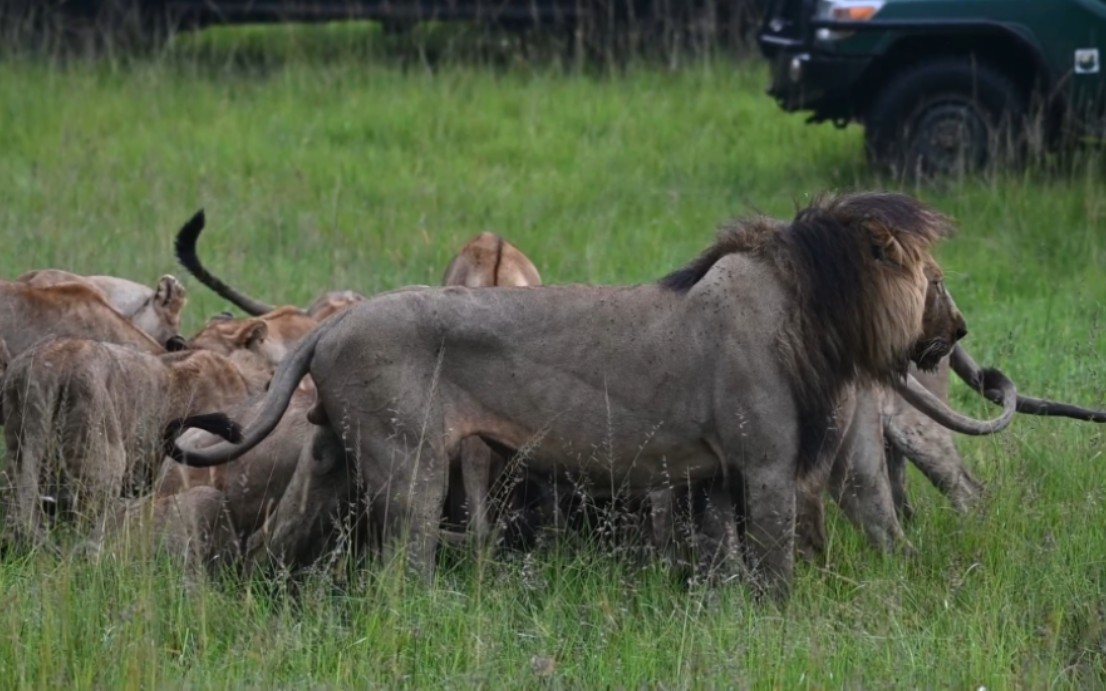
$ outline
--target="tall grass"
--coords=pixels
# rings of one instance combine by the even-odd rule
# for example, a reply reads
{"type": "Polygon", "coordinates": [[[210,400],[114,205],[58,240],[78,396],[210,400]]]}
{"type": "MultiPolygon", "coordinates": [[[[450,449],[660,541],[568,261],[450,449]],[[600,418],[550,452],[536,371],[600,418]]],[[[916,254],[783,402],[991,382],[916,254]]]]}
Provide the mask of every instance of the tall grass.
{"type": "MultiPolygon", "coordinates": [[[[452,252],[479,230],[498,230],[532,257],[548,282],[631,282],[655,279],[694,255],[728,217],[758,211],[784,216],[819,190],[895,186],[866,172],[858,130],[806,126],[762,95],[767,78],[762,66],[710,59],[676,70],[634,64],[615,72],[583,72],[506,50],[501,60],[392,60],[359,48],[319,55],[270,43],[333,40],[332,28],[305,40],[276,28],[242,49],[229,33],[200,36],[152,60],[53,61],[15,56],[0,65],[0,276],[51,266],[151,281],[174,268],[172,235],[198,206],[209,214],[200,250],[211,266],[263,300],[304,305],[326,288],[350,288],[370,293],[409,283],[437,283],[452,252]]],[[[722,687],[980,687],[1101,686],[1106,680],[1106,516],[1101,428],[1067,421],[1022,418],[999,437],[958,441],[966,461],[990,489],[981,511],[961,517],[915,472],[909,482],[918,517],[906,528],[919,553],[915,559],[880,557],[831,509],[828,561],[799,567],[792,601],[784,611],[753,601],[741,586],[691,587],[663,568],[599,549],[555,542],[529,555],[449,559],[430,588],[404,580],[386,566],[337,565],[298,584],[228,576],[208,579],[138,555],[35,554],[0,558],[0,677],[15,687],[399,686],[722,687]]],[[[1001,366],[1026,392],[1105,405],[1106,202],[1102,160],[1091,151],[1059,164],[909,189],[958,219],[962,232],[939,251],[951,289],[970,324],[966,345],[980,361],[1001,366]]],[[[191,294],[184,330],[191,332],[226,304],[187,278],[191,294]]],[[[954,385],[954,403],[979,414],[984,404],[954,385]]]]}

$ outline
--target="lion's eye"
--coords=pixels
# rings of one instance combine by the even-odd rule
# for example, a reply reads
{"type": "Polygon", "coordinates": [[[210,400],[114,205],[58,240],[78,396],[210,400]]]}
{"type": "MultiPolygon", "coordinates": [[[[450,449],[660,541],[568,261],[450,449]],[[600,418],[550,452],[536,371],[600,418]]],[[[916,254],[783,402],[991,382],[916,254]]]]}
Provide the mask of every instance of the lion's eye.
{"type": "Polygon", "coordinates": [[[887,261],[887,256],[885,250],[883,246],[877,243],[871,243],[871,249],[873,257],[880,261],[887,261]]]}

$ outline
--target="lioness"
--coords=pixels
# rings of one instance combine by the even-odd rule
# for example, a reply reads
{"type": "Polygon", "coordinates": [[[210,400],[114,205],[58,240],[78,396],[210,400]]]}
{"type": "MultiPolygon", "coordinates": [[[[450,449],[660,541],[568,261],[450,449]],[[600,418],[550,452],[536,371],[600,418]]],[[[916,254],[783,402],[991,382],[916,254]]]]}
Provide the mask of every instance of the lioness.
{"type": "Polygon", "coordinates": [[[310,372],[320,399],[308,417],[352,454],[370,491],[372,519],[384,531],[386,554],[405,543],[408,563],[427,576],[433,571],[438,522],[446,492],[449,459],[463,439],[475,434],[507,449],[529,448],[527,465],[546,472],[569,471],[642,492],[666,481],[690,482],[740,473],[744,478],[749,558],[774,594],[786,595],[792,573],[796,478],[809,472],[831,430],[827,424],[844,389],[852,384],[887,382],[902,390],[907,361],[922,329],[931,245],[951,230],[945,217],[904,194],[862,193],[817,199],[787,224],[755,220],[732,226],[696,260],[657,283],[627,287],[555,286],[485,290],[450,288],[394,292],[355,305],[309,334],[278,368],[259,419],[245,429],[242,443],[224,443],[202,451],[174,449],[174,455],[192,465],[216,465],[241,455],[265,438],[278,422],[300,379],[310,372]]]}
{"type": "Polygon", "coordinates": [[[96,540],[127,538],[130,545],[150,544],[154,549],[177,559],[187,566],[233,563],[241,553],[225,493],[211,486],[199,485],[168,496],[157,497],[150,495],[126,503],[107,519],[96,540]]]}
{"type": "Polygon", "coordinates": [[[15,279],[33,286],[50,286],[62,283],[78,283],[88,286],[99,293],[106,301],[136,327],[143,331],[159,343],[167,343],[172,337],[179,336],[181,313],[187,302],[185,287],[172,275],[163,275],[153,288],[122,278],[96,275],[84,276],[57,269],[46,269],[28,272],[15,279]]]}
{"type": "MultiPolygon", "coordinates": [[[[302,450],[310,440],[313,429],[306,416],[314,400],[314,391],[302,389],[297,390],[276,429],[266,440],[234,462],[209,468],[190,468],[165,458],[155,483],[151,500],[157,507],[167,503],[171,496],[177,504],[188,501],[178,496],[194,488],[204,486],[218,490],[223,501],[224,521],[239,543],[262,528],[283,496],[296,469],[302,450]]],[[[261,397],[252,397],[229,409],[230,417],[241,424],[249,424],[260,412],[261,397]]],[[[186,443],[201,448],[218,443],[219,437],[203,430],[190,430],[182,436],[186,443]]],[[[211,495],[198,495],[207,503],[211,495]]],[[[208,509],[197,509],[196,513],[204,513],[208,509]]],[[[212,523],[215,519],[209,518],[205,523],[212,523]]]]}
{"type": "Polygon", "coordinates": [[[188,348],[201,349],[228,354],[242,348],[252,337],[259,325],[263,325],[266,336],[261,351],[273,365],[279,364],[289,350],[320,322],[295,307],[285,306],[256,317],[235,319],[228,313],[223,313],[211,318],[203,328],[187,341],[188,348]]]}
{"type": "MultiPolygon", "coordinates": [[[[160,432],[170,420],[207,410],[223,408],[263,389],[271,377],[272,367],[254,348],[239,350],[229,357],[203,350],[156,356],[113,344],[80,339],[58,338],[38,344],[12,360],[3,382],[3,407],[6,419],[7,464],[4,481],[3,513],[11,536],[41,540],[43,520],[42,500],[46,495],[65,512],[99,519],[112,499],[149,486],[156,463],[160,458],[160,432]]],[[[257,340],[265,337],[261,328],[257,340]]]]}
{"type": "Polygon", "coordinates": [[[519,287],[540,285],[542,281],[539,272],[530,259],[516,247],[497,234],[484,231],[469,241],[447,266],[442,282],[443,286],[462,286],[471,288],[515,286],[519,287]]]}
{"type": "Polygon", "coordinates": [[[130,346],[142,352],[157,354],[166,352],[165,344],[158,342],[132,324],[107,302],[98,290],[80,283],[64,283],[47,286],[35,286],[22,282],[0,281],[0,337],[4,338],[12,355],[16,356],[41,340],[57,336],[84,338],[130,346]]]}

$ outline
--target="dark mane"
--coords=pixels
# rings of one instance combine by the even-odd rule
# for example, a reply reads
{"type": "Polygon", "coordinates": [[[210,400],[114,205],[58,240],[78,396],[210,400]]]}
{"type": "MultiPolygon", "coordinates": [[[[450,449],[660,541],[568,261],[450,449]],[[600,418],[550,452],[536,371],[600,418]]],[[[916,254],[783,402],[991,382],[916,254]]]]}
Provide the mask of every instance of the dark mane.
{"type": "Polygon", "coordinates": [[[855,381],[886,380],[906,370],[910,349],[901,346],[902,334],[910,331],[908,306],[899,300],[902,282],[910,283],[909,268],[929,260],[929,247],[934,241],[951,233],[952,227],[947,218],[905,194],[870,192],[816,198],[788,223],[757,216],[723,228],[715,243],[689,264],[661,279],[661,286],[683,294],[699,283],[720,259],[735,252],[754,252],[773,265],[799,308],[781,316],[781,358],[788,372],[802,423],[800,434],[801,472],[808,471],[818,459],[820,450],[829,448],[837,431],[833,413],[845,385],[855,381]],[[894,352],[888,352],[888,343],[896,343],[894,352]]]}
{"type": "Polygon", "coordinates": [[[659,283],[664,287],[677,292],[685,293],[700,281],[721,258],[733,253],[753,251],[765,244],[780,224],[776,220],[761,216],[755,216],[722,226],[717,233],[716,241],[688,264],[660,279],[659,283]]]}

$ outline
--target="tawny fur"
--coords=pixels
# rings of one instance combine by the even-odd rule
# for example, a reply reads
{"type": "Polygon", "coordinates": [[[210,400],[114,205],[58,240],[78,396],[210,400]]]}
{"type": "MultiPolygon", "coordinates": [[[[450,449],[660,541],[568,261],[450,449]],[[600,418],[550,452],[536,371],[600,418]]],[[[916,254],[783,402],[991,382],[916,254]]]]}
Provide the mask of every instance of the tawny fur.
{"type": "Polygon", "coordinates": [[[307,315],[319,322],[323,321],[332,316],[339,313],[350,306],[367,298],[363,295],[349,290],[342,291],[330,291],[321,295],[306,308],[307,315]]]}
{"type": "Polygon", "coordinates": [[[34,286],[27,283],[0,281],[0,337],[4,337],[13,358],[37,343],[51,337],[83,338],[131,346],[143,352],[157,354],[166,352],[163,345],[132,324],[105,300],[100,291],[82,283],[64,283],[47,286],[34,286]]]}
{"type": "Polygon", "coordinates": [[[222,491],[210,486],[194,486],[169,496],[148,495],[139,499],[126,501],[107,517],[97,537],[98,542],[111,544],[117,540],[128,547],[129,551],[147,544],[156,552],[168,556],[185,567],[214,566],[236,563],[241,553],[240,542],[236,533],[231,512],[233,505],[222,491]]]}
{"type": "Polygon", "coordinates": [[[273,365],[278,364],[284,357],[304,336],[318,325],[319,322],[294,306],[284,306],[257,317],[238,319],[232,318],[228,315],[219,315],[208,320],[207,324],[187,342],[190,348],[208,350],[226,355],[242,348],[249,348],[252,341],[257,339],[259,332],[264,334],[261,351],[273,365]]]}
{"type": "MultiPolygon", "coordinates": [[[[154,486],[154,498],[161,499],[201,486],[208,486],[220,491],[224,496],[230,521],[237,538],[242,541],[263,526],[283,495],[291,479],[300,455],[300,449],[310,440],[313,430],[305,415],[314,402],[314,392],[301,389],[296,392],[276,430],[263,442],[235,462],[209,468],[191,468],[166,459],[163,463],[154,486]]],[[[253,397],[229,409],[232,419],[243,425],[251,423],[260,411],[260,397],[253,397]]],[[[219,437],[201,430],[191,430],[184,435],[186,442],[200,448],[219,442],[219,437]]]]}
{"type": "Polygon", "coordinates": [[[46,269],[27,272],[15,280],[40,287],[68,283],[80,283],[96,291],[125,318],[160,344],[165,344],[169,339],[180,335],[181,314],[187,302],[186,289],[173,275],[163,275],[153,288],[123,278],[97,275],[85,276],[58,269],[46,269]]]}
{"type": "Polygon", "coordinates": [[[248,396],[262,391],[271,377],[272,367],[256,352],[241,350],[229,357],[206,351],[153,356],[127,347],[81,339],[58,338],[37,345],[14,358],[4,379],[3,405],[6,416],[7,465],[3,482],[7,535],[41,540],[44,521],[41,498],[48,496],[64,513],[94,520],[101,517],[113,499],[148,488],[160,454],[160,431],[173,419],[204,411],[227,407],[248,396]]]}
{"type": "Polygon", "coordinates": [[[516,247],[497,234],[484,232],[469,240],[448,265],[441,285],[450,286],[462,286],[471,288],[486,287],[534,286],[541,284],[541,277],[536,267],[527,256],[516,247]]]}

